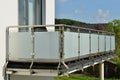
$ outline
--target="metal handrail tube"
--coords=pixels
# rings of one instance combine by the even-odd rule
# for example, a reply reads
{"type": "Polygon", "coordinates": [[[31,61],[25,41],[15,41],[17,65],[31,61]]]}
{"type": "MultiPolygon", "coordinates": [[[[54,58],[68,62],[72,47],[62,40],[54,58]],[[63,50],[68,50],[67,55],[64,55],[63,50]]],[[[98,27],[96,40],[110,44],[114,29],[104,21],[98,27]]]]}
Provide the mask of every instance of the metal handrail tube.
{"type": "Polygon", "coordinates": [[[16,26],[9,26],[9,28],[28,28],[33,27],[31,28],[40,27],[62,27],[60,26],[65,27],[77,29],[81,29],[91,31],[101,32],[104,33],[113,34],[114,36],[114,33],[101,30],[97,30],[89,28],[85,28],[77,26],[73,26],[64,24],[58,24],[54,25],[30,25],[16,26]]]}

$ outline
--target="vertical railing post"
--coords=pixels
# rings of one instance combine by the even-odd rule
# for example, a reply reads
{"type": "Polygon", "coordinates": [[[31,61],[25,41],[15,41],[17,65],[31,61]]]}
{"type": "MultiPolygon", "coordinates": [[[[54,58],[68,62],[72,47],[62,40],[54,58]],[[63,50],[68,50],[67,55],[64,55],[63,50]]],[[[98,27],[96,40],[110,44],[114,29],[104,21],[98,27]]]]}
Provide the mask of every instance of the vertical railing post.
{"type": "Polygon", "coordinates": [[[91,49],[91,30],[89,30],[89,57],[90,59],[91,49]]]}
{"type": "Polygon", "coordinates": [[[99,44],[100,42],[100,38],[99,35],[100,37],[100,32],[98,30],[98,55],[100,50],[100,48],[99,46],[101,45],[99,44]]]}
{"type": "Polygon", "coordinates": [[[5,59],[6,57],[6,62],[3,68],[3,74],[4,80],[10,80],[10,78],[9,74],[6,74],[7,66],[9,59],[9,39],[10,37],[9,32],[9,28],[10,27],[6,28],[6,55],[5,59]]]}
{"type": "Polygon", "coordinates": [[[111,47],[112,49],[112,45],[111,42],[112,44],[111,38],[112,34],[110,32],[110,52],[112,51],[111,47]]]}
{"type": "Polygon", "coordinates": [[[105,31],[104,36],[105,41],[104,44],[104,55],[106,52],[106,33],[105,31]]]}
{"type": "Polygon", "coordinates": [[[61,30],[61,26],[57,27],[60,29],[58,29],[59,33],[59,63],[57,69],[58,71],[58,75],[62,73],[59,71],[62,61],[61,63],[62,59],[62,55],[61,46],[61,32],[62,34],[61,30]]]}
{"type": "Polygon", "coordinates": [[[80,59],[80,28],[78,28],[78,59],[80,59]]]}
{"type": "Polygon", "coordinates": [[[35,52],[35,40],[34,29],[35,28],[31,27],[31,32],[32,44],[32,48],[31,59],[30,72],[31,75],[33,73],[32,68],[34,62],[35,52]]]}
{"type": "Polygon", "coordinates": [[[64,57],[64,27],[62,27],[64,26],[60,27],[60,50],[59,48],[60,56],[61,61],[64,57]]]}
{"type": "Polygon", "coordinates": [[[10,54],[9,49],[9,40],[10,36],[9,31],[9,26],[6,30],[6,61],[10,60],[9,59],[9,52],[10,54]]]}
{"type": "Polygon", "coordinates": [[[59,62],[58,69],[59,70],[61,63],[63,64],[67,71],[69,67],[68,68],[68,64],[67,66],[66,63],[64,61],[65,54],[64,53],[64,25],[58,29],[60,30],[59,33],[59,38],[60,36],[59,43],[59,48],[60,58],[59,62]]]}

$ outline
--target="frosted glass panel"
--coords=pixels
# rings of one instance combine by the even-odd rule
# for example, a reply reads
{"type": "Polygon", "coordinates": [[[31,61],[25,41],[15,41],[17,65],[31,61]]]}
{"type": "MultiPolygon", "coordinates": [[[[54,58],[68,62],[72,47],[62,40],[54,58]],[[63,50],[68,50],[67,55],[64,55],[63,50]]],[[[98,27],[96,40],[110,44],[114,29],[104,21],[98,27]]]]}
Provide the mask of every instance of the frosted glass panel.
{"type": "Polygon", "coordinates": [[[78,33],[70,32],[65,32],[64,35],[65,35],[64,40],[64,48],[65,58],[70,58],[79,56],[78,55],[78,33]]]}
{"type": "Polygon", "coordinates": [[[82,55],[86,55],[89,54],[89,34],[81,33],[80,36],[80,53],[81,57],[82,55]]]}
{"type": "Polygon", "coordinates": [[[111,50],[115,50],[115,37],[113,36],[111,36],[111,50]]]}
{"type": "Polygon", "coordinates": [[[99,35],[99,52],[101,52],[105,51],[105,36],[103,35],[99,35]]]}
{"type": "Polygon", "coordinates": [[[10,33],[9,40],[9,53],[10,57],[9,55],[10,60],[16,59],[27,58],[31,58],[32,48],[32,43],[30,42],[32,42],[31,38],[31,34],[26,32],[19,33],[15,32],[17,33],[10,33]]]}
{"type": "Polygon", "coordinates": [[[35,58],[38,59],[36,58],[43,59],[59,59],[59,33],[57,32],[35,32],[35,58]]]}
{"type": "Polygon", "coordinates": [[[91,53],[97,53],[98,51],[98,35],[96,34],[91,34],[91,53]]]}
{"type": "Polygon", "coordinates": [[[110,36],[106,36],[106,51],[109,51],[110,49],[110,36]]]}
{"type": "MultiPolygon", "coordinates": [[[[96,34],[91,34],[91,53],[90,52],[90,39],[89,41],[90,34],[84,33],[80,33],[80,37],[79,39],[78,37],[78,33],[70,32],[64,32],[64,58],[66,59],[76,57],[77,59],[78,55],[78,45],[80,46],[80,56],[88,55],[88,54],[97,53],[98,51],[98,35],[96,34]],[[78,44],[78,38],[79,40],[80,38],[80,44],[78,44]]],[[[54,60],[55,58],[55,60],[60,58],[59,47],[59,32],[35,32],[35,45],[34,43],[35,51],[35,59],[54,60]]],[[[27,32],[11,32],[9,38],[9,59],[12,60],[26,59],[31,58],[32,48],[32,40],[31,33],[27,32]]],[[[105,36],[103,35],[99,35],[99,52],[101,52],[105,51],[105,36]]],[[[106,36],[106,51],[109,51],[110,49],[110,36],[106,36]]],[[[113,35],[111,38],[111,50],[114,50],[115,48],[115,38],[113,35]]]]}

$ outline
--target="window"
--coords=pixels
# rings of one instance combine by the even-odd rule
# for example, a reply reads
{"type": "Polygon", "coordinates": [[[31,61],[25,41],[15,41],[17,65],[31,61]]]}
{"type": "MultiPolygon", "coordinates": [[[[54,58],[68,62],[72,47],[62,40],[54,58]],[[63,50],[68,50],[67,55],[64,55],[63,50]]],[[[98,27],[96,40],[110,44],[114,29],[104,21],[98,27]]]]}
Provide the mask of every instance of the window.
{"type": "Polygon", "coordinates": [[[19,0],[19,4],[18,2],[19,6],[19,25],[38,25],[45,24],[45,0],[19,0]]]}

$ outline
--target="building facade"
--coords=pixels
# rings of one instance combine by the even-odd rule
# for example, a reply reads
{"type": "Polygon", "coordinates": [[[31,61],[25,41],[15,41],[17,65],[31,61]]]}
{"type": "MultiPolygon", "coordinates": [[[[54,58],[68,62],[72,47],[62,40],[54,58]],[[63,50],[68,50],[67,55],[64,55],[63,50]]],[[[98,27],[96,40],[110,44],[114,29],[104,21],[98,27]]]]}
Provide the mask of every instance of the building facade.
{"type": "MultiPolygon", "coordinates": [[[[49,24],[54,24],[55,15],[54,11],[55,5],[55,0],[0,0],[0,80],[3,80],[4,79],[2,74],[4,64],[6,60],[5,61],[6,51],[6,27],[16,25],[32,25],[49,24]]],[[[54,28],[51,29],[54,30],[54,28]]]]}

